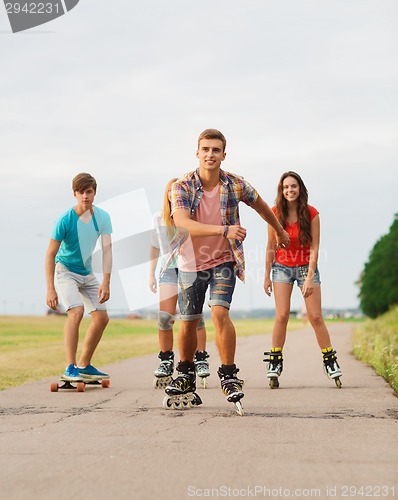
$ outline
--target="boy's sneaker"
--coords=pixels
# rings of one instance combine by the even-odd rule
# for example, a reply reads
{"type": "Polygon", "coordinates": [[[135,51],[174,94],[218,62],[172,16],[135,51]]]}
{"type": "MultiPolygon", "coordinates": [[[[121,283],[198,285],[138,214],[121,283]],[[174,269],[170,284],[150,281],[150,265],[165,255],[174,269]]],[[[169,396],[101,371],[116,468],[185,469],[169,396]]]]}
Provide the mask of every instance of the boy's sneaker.
{"type": "Polygon", "coordinates": [[[83,381],[83,379],[78,370],[74,364],[70,364],[65,370],[63,375],[60,379],[64,381],[75,382],[79,382],[83,381]]]}
{"type": "Polygon", "coordinates": [[[94,381],[98,380],[109,379],[110,378],[109,374],[104,373],[99,371],[95,367],[90,364],[84,368],[78,367],[77,368],[78,373],[79,373],[81,378],[85,381],[94,381]]]}

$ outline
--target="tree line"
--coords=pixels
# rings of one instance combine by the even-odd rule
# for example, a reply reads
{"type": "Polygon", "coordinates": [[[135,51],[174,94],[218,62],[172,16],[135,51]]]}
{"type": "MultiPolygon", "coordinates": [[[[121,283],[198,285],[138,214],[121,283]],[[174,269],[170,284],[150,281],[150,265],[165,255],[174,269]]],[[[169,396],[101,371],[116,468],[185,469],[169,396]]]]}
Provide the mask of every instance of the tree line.
{"type": "Polygon", "coordinates": [[[358,282],[360,289],[359,296],[361,310],[369,317],[374,318],[389,310],[391,306],[398,304],[398,214],[395,214],[395,219],[388,233],[380,238],[376,243],[370,253],[369,258],[365,265],[358,282]]]}

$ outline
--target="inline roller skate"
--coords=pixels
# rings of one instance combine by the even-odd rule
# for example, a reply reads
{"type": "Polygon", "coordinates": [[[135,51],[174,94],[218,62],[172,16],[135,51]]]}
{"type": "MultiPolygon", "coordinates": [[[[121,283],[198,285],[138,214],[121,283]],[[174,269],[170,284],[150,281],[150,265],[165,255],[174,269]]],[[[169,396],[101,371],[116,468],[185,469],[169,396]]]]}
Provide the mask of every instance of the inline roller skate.
{"type": "Polygon", "coordinates": [[[223,392],[227,397],[227,401],[234,403],[236,412],[243,417],[244,414],[243,407],[240,400],[245,396],[242,390],[243,381],[236,377],[239,370],[234,363],[233,365],[222,365],[218,370],[218,375],[221,381],[221,388],[223,392]]]}
{"type": "Polygon", "coordinates": [[[283,359],[282,350],[276,350],[276,352],[272,348],[270,352],[264,352],[265,357],[263,361],[268,363],[267,377],[269,380],[269,387],[272,389],[279,387],[279,381],[278,379],[281,374],[283,370],[283,359]]]}
{"type": "Polygon", "coordinates": [[[207,378],[210,376],[209,365],[207,358],[209,358],[209,354],[205,351],[201,351],[197,350],[195,354],[194,360],[195,370],[197,375],[201,380],[202,386],[205,390],[207,387],[207,378]]]}
{"type": "Polygon", "coordinates": [[[327,376],[331,378],[335,383],[338,389],[342,387],[342,383],[340,379],[342,373],[339,365],[337,361],[336,351],[331,350],[323,354],[324,370],[327,376]]]}
{"type": "Polygon", "coordinates": [[[180,361],[177,366],[178,376],[165,389],[166,395],[163,401],[163,409],[185,409],[202,404],[202,400],[196,392],[196,385],[195,364],[188,361],[182,362],[180,361]]]}
{"type": "Polygon", "coordinates": [[[153,383],[153,387],[156,389],[161,389],[166,387],[173,381],[172,376],[174,368],[174,353],[171,351],[162,352],[162,350],[157,357],[161,360],[159,367],[154,372],[155,377],[153,383]]]}

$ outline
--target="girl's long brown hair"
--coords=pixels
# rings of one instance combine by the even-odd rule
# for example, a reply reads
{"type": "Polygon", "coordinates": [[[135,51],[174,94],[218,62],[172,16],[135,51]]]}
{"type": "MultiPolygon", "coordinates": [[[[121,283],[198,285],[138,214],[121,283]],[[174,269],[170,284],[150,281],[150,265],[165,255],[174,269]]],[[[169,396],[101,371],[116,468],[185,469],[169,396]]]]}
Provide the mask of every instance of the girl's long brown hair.
{"type": "Polygon", "coordinates": [[[171,185],[179,179],[173,177],[167,184],[165,189],[162,216],[166,227],[166,231],[167,237],[171,240],[175,233],[175,225],[173,220],[171,216],[171,203],[169,198],[171,185]]]}
{"type": "Polygon", "coordinates": [[[312,242],[311,228],[310,211],[308,205],[308,191],[300,175],[292,171],[288,171],[282,175],[278,185],[277,196],[275,201],[277,209],[277,217],[283,228],[285,228],[288,215],[288,203],[283,195],[283,187],[284,181],[288,176],[295,178],[299,185],[299,191],[300,189],[299,197],[297,201],[297,221],[299,229],[299,241],[302,246],[309,246],[312,242]]]}

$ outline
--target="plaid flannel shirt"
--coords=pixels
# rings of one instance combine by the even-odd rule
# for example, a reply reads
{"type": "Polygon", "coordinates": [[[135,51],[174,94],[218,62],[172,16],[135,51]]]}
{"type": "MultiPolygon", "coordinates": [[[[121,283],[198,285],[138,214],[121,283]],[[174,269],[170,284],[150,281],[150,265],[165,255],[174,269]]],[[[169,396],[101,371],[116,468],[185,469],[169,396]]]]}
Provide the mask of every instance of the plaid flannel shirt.
{"type": "MultiPolygon", "coordinates": [[[[259,193],[246,181],[241,177],[222,170],[220,168],[220,208],[223,225],[240,225],[239,210],[238,206],[241,201],[245,203],[249,206],[256,202],[259,193]]],[[[198,174],[198,170],[188,173],[173,184],[171,190],[171,214],[180,209],[189,210],[191,219],[193,217],[202,198],[203,192],[203,188],[198,174]]],[[[245,266],[243,244],[236,240],[228,239],[235,258],[235,267],[238,278],[244,281],[245,273],[245,266]]],[[[170,244],[170,254],[169,258],[165,263],[161,272],[163,273],[178,254],[180,247],[187,237],[186,233],[178,231],[170,244]]]]}

